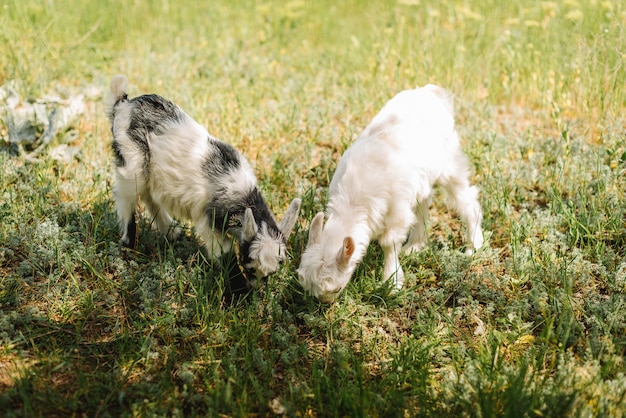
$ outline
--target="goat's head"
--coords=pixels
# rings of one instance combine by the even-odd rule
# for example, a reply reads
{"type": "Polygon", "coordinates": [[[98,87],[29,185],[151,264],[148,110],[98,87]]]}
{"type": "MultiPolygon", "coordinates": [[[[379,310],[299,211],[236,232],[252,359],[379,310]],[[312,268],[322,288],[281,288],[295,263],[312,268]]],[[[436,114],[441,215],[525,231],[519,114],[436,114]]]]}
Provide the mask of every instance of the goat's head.
{"type": "Polygon", "coordinates": [[[297,219],[301,203],[301,199],[293,199],[282,220],[278,225],[278,231],[262,219],[258,225],[251,209],[247,208],[244,213],[240,238],[240,264],[245,269],[246,275],[252,286],[256,285],[256,280],[265,278],[279,269],[281,263],[287,258],[286,243],[292,231],[297,219]]]}
{"type": "Polygon", "coordinates": [[[298,270],[299,282],[307,292],[316,297],[323,303],[333,303],[349,281],[356,264],[352,259],[355,249],[355,243],[351,237],[344,237],[341,245],[336,248],[325,248],[324,231],[324,214],[321,212],[316,215],[311,223],[307,246],[301,258],[301,262],[298,270]]]}

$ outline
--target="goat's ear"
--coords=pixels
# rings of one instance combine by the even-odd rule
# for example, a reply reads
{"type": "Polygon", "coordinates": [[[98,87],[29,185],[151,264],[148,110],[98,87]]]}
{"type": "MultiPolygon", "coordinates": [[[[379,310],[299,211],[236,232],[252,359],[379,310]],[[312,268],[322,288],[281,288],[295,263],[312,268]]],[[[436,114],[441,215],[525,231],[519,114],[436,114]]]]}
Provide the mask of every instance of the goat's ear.
{"type": "Polygon", "coordinates": [[[295,198],[291,203],[284,215],[283,218],[278,226],[279,229],[282,233],[285,240],[289,240],[288,239],[297,220],[301,203],[301,199],[295,198]]]}
{"type": "Polygon", "coordinates": [[[337,257],[337,262],[340,268],[346,268],[355,250],[355,245],[353,239],[350,237],[345,237],[343,241],[343,245],[337,257]]]}
{"type": "Polygon", "coordinates": [[[247,208],[245,211],[244,216],[242,223],[242,237],[244,242],[248,242],[252,240],[256,236],[257,230],[255,219],[251,209],[247,208]]]}
{"type": "Polygon", "coordinates": [[[324,213],[319,211],[313,219],[310,226],[308,243],[307,246],[315,245],[320,243],[322,238],[323,227],[324,217],[324,213]]]}

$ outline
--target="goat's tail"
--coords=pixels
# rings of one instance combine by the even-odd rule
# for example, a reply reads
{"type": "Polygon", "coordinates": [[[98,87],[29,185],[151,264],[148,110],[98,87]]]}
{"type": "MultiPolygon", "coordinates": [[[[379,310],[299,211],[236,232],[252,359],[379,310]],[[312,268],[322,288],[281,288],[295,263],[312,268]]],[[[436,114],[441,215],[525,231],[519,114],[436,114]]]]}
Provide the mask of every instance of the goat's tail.
{"type": "Polygon", "coordinates": [[[126,76],[122,75],[117,75],[111,80],[110,85],[110,90],[105,99],[105,112],[108,118],[112,121],[114,117],[116,105],[120,102],[127,100],[128,80],[126,76]]]}
{"type": "Polygon", "coordinates": [[[426,84],[423,88],[428,90],[434,93],[443,102],[450,114],[454,117],[455,112],[454,111],[454,98],[451,92],[439,86],[432,84],[426,84]]]}

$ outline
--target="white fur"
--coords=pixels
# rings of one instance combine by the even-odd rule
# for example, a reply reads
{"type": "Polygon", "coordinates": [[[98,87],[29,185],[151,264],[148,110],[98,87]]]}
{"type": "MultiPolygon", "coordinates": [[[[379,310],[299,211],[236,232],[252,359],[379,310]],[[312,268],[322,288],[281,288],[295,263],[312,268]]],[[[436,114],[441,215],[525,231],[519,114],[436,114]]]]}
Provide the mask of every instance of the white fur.
{"type": "Polygon", "coordinates": [[[172,103],[158,96],[143,96],[130,100],[126,96],[128,81],[125,76],[115,76],[111,82],[111,91],[106,100],[106,112],[111,121],[115,148],[121,157],[116,164],[116,179],[114,191],[123,243],[134,243],[134,237],[129,236],[129,224],[134,224],[133,218],[139,195],[153,217],[157,228],[173,240],[180,232],[180,228],[173,218],[192,220],[198,236],[202,238],[210,257],[217,258],[232,248],[231,233],[242,242],[251,242],[246,268],[253,270],[258,279],[274,272],[286,256],[285,244],[297,219],[301,199],[294,199],[280,225],[276,225],[275,219],[258,193],[257,180],[249,163],[241,154],[210,135],[207,130],[172,103]],[[215,213],[229,214],[227,227],[215,224],[215,213]],[[250,204],[250,196],[255,196],[253,204],[263,215],[255,220],[250,204]],[[145,130],[136,129],[137,124],[148,126],[145,130]],[[207,170],[207,166],[219,167],[213,171],[207,170]],[[236,164],[236,168],[227,167],[230,162],[236,164]]]}
{"type": "Polygon", "coordinates": [[[439,184],[445,190],[450,208],[458,212],[467,225],[468,253],[483,246],[482,213],[478,199],[478,189],[469,185],[469,170],[467,160],[460,147],[459,139],[454,127],[453,101],[450,94],[441,87],[430,85],[401,92],[391,99],[375,117],[357,140],[342,156],[330,185],[326,225],[321,211],[313,218],[309,233],[309,240],[298,270],[299,280],[305,290],[325,303],[332,303],[345,287],[372,240],[378,240],[384,253],[383,279],[394,278],[397,289],[403,285],[404,275],[398,257],[400,252],[420,251],[426,244],[426,223],[434,185],[439,184]]]}

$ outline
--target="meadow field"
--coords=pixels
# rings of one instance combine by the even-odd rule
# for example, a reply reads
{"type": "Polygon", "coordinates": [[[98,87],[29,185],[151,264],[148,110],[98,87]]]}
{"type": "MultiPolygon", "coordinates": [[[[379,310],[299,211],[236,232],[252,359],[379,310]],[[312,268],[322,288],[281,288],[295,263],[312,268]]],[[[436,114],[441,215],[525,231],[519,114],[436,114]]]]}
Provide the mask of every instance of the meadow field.
{"type": "Polygon", "coordinates": [[[4,0],[0,2],[0,86],[12,86],[24,105],[49,96],[84,98],[85,111],[34,158],[25,156],[34,146],[10,141],[8,97],[0,95],[0,415],[5,417],[282,416],[309,417],[623,417],[626,413],[626,3],[616,0],[497,1],[493,0],[198,1],[148,0],[4,0]],[[472,256],[465,255],[461,224],[437,193],[431,212],[427,249],[400,259],[407,277],[404,288],[395,294],[381,278],[382,254],[375,242],[339,300],[330,307],[303,293],[295,274],[313,215],[325,207],[328,185],[341,155],[388,99],[399,91],[436,82],[454,93],[458,133],[472,166],[472,182],[480,186],[486,245],[472,256]],[[150,227],[150,218],[144,215],[137,251],[121,247],[113,197],[111,135],[102,100],[112,76],[121,73],[129,76],[131,96],[154,92],[173,100],[215,136],[238,147],[252,163],[265,196],[279,219],[293,197],[303,198],[301,217],[289,242],[290,260],[258,290],[234,296],[229,293],[228,271],[209,262],[189,223],[183,238],[171,243],[150,227]],[[49,152],[64,144],[78,151],[65,162],[49,152]]]}

